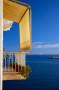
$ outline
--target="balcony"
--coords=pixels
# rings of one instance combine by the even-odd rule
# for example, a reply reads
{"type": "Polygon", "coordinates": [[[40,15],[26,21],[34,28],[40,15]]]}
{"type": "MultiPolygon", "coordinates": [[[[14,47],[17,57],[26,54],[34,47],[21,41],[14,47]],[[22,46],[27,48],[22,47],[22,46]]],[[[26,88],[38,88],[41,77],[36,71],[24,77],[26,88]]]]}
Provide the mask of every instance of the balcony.
{"type": "MultiPolygon", "coordinates": [[[[12,0],[4,0],[3,3],[3,17],[4,21],[3,26],[3,30],[4,32],[10,30],[10,34],[9,32],[6,34],[7,38],[7,40],[6,39],[4,36],[3,39],[4,40],[6,40],[3,42],[8,41],[6,42],[6,45],[4,42],[4,46],[2,48],[4,47],[9,49],[10,46],[10,49],[14,47],[14,45],[16,45],[15,47],[17,47],[17,45],[21,46],[17,49],[21,49],[19,50],[24,51],[31,50],[31,6],[17,0],[18,1],[12,0]],[[17,25],[15,29],[14,27],[12,25],[13,25],[14,22],[17,23],[19,28],[18,29],[18,35],[15,34],[17,33],[12,34],[12,33],[13,28],[16,31],[17,27],[17,25]],[[16,39],[14,38],[15,39],[12,38],[11,37],[16,37],[16,38],[18,37],[19,39],[18,38],[16,42],[14,40],[16,39]],[[13,46],[12,42],[14,41],[15,42],[13,46]],[[7,42],[9,42],[9,44],[7,44],[7,42]],[[10,39],[9,36],[11,36],[10,39]],[[7,9],[8,7],[8,11],[7,9]],[[19,37],[17,36],[19,35],[19,37]]],[[[26,57],[25,53],[21,52],[4,52],[3,57],[3,80],[12,80],[19,79],[17,80],[27,79],[29,75],[30,70],[31,71],[30,67],[26,65],[26,57]]],[[[9,51],[8,49],[7,51],[9,51]]]]}
{"type": "Polygon", "coordinates": [[[25,53],[17,52],[4,52],[3,57],[3,80],[26,80],[28,77],[31,70],[29,66],[26,65],[26,57],[25,53]]]}

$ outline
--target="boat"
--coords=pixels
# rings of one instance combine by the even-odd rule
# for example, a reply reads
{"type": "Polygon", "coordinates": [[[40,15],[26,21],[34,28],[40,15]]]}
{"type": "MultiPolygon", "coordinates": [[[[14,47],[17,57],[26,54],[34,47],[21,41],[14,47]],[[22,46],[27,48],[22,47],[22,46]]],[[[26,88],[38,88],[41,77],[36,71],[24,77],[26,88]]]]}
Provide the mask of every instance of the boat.
{"type": "Polygon", "coordinates": [[[48,57],[48,59],[59,59],[59,56],[50,56],[52,57],[48,57]]]}

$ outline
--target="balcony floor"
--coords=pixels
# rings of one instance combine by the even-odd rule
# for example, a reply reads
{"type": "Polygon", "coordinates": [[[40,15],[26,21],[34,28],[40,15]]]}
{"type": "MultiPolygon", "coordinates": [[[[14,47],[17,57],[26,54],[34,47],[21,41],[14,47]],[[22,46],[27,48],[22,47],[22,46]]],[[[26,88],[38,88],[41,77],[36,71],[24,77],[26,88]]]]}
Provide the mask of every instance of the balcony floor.
{"type": "Polygon", "coordinates": [[[9,69],[6,69],[6,73],[4,70],[3,73],[3,80],[26,80],[26,78],[19,73],[17,71],[16,73],[14,69],[13,72],[11,68],[7,68],[9,69]],[[8,71],[8,72],[7,73],[7,71],[8,71]]]}

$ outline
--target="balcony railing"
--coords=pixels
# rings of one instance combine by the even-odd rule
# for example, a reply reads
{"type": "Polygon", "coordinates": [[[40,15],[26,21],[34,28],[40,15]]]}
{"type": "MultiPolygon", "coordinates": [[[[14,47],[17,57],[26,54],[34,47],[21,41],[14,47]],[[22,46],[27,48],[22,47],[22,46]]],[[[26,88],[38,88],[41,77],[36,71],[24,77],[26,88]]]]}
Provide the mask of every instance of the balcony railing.
{"type": "Polygon", "coordinates": [[[25,53],[23,53],[23,52],[21,53],[21,52],[5,52],[3,53],[3,78],[4,80],[9,80],[9,79],[20,79],[21,78],[21,79],[24,79],[27,78],[30,72],[32,70],[30,69],[31,68],[26,65],[26,56],[25,53]],[[22,75],[20,76],[20,75],[22,75]],[[9,76],[8,76],[9,75],[9,76]],[[7,78],[8,77],[8,78],[7,78]],[[13,77],[13,78],[12,78],[13,77]]]}
{"type": "Polygon", "coordinates": [[[19,75],[23,73],[24,73],[26,68],[23,67],[26,67],[25,54],[24,53],[16,52],[4,52],[3,57],[3,75],[5,75],[12,74],[10,75],[15,74],[13,75],[17,74],[19,75]]]}

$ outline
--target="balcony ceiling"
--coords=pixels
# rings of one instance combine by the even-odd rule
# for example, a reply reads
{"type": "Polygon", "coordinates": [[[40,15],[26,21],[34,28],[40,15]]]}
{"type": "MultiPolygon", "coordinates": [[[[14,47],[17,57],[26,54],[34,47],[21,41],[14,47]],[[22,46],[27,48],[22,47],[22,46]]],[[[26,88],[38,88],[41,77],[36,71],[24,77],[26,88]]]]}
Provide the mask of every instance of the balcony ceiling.
{"type": "Polygon", "coordinates": [[[17,0],[8,1],[10,0],[3,0],[3,18],[7,19],[14,22],[20,22],[20,20],[21,20],[23,16],[26,12],[28,8],[28,5],[27,7],[24,3],[24,5],[19,2],[18,4],[16,1],[17,0]]]}

